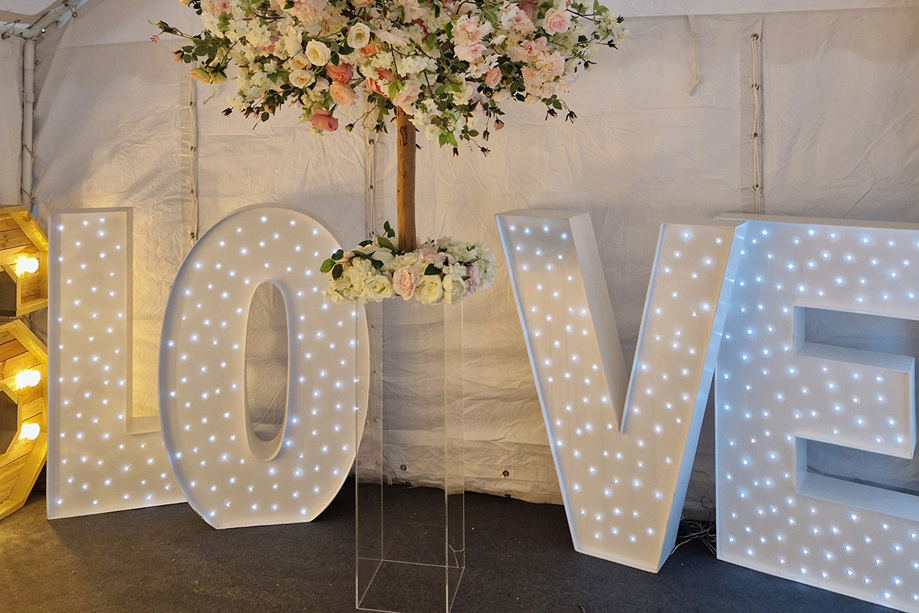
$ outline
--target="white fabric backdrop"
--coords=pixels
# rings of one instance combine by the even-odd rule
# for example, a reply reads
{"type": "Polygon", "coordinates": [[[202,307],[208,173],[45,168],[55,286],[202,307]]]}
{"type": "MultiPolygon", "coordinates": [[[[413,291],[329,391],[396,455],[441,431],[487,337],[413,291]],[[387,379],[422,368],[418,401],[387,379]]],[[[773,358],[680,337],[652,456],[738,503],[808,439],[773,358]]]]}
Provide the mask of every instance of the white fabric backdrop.
{"type": "Polygon", "coordinates": [[[0,205],[15,205],[20,203],[21,167],[20,163],[22,119],[22,58],[23,40],[16,38],[12,38],[0,41],[0,115],[3,119],[0,123],[0,205]]]}
{"type": "MultiPolygon", "coordinates": [[[[511,107],[505,129],[493,135],[488,158],[464,149],[458,159],[427,144],[419,156],[419,234],[453,233],[468,240],[485,240],[500,253],[494,214],[515,208],[567,208],[591,213],[627,359],[632,359],[659,223],[702,221],[724,211],[752,211],[750,36],[762,31],[764,52],[763,141],[767,213],[919,221],[915,201],[919,163],[917,9],[876,10],[700,17],[693,21],[699,45],[685,16],[630,19],[631,34],[621,50],[602,53],[598,67],[582,77],[567,100],[580,117],[574,125],[544,119],[538,106],[511,107]]],[[[363,136],[343,133],[313,138],[289,112],[256,127],[239,116],[221,116],[231,84],[214,93],[189,81],[185,66],[171,63],[169,40],[153,45],[145,40],[156,31],[147,21],[161,19],[192,28],[195,21],[172,0],[96,0],[86,5],[60,38],[38,45],[45,71],[38,103],[36,186],[39,220],[62,208],[129,205],[135,207],[136,345],[139,411],[155,411],[153,382],[157,331],[173,275],[191,243],[188,234],[194,228],[193,167],[187,144],[197,134],[200,232],[240,206],[263,202],[293,205],[322,221],[346,245],[361,239],[365,228],[363,136]],[[196,117],[188,107],[197,87],[196,117]]],[[[536,501],[560,501],[554,469],[501,253],[496,288],[466,301],[466,455],[468,488],[536,501]]],[[[393,144],[384,136],[375,147],[377,170],[373,224],[395,218],[393,144]]],[[[700,511],[704,495],[712,496],[712,431],[704,431],[687,507],[700,511]]],[[[400,476],[421,482],[427,474],[423,452],[400,476]]]]}

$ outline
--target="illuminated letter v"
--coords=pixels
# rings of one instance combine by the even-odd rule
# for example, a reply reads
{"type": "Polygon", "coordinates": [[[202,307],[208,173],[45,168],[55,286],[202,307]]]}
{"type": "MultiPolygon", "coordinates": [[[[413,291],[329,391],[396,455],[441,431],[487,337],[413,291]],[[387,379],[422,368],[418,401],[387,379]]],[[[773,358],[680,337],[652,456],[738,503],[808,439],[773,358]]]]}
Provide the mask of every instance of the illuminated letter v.
{"type": "Polygon", "coordinates": [[[715,365],[737,258],[732,256],[743,247],[744,222],[713,222],[702,225],[662,225],[630,380],[628,376],[589,214],[520,210],[498,215],[498,225],[561,488],[573,542],[577,551],[656,573],[672,551],[715,365]]]}

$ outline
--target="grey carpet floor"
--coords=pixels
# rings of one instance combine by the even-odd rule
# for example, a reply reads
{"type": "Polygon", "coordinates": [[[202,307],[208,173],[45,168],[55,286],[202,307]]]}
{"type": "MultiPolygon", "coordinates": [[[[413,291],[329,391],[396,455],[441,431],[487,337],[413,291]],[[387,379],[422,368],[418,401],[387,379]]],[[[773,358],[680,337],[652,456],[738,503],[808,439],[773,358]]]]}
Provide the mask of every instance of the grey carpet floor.
{"type": "MultiPolygon", "coordinates": [[[[354,485],[349,481],[329,508],[313,523],[216,531],[208,526],[185,504],[53,521],[46,520],[44,494],[35,491],[24,508],[0,522],[0,612],[262,612],[277,611],[344,612],[354,610],[354,485]]],[[[887,609],[717,561],[703,545],[693,541],[678,549],[656,576],[574,552],[562,506],[536,505],[499,497],[466,494],[467,566],[453,609],[456,613],[527,612],[597,613],[606,612],[879,612],[887,609]]],[[[394,583],[393,591],[404,595],[406,609],[413,606],[411,586],[394,583]]],[[[430,495],[430,489],[400,491],[405,497],[430,495]]]]}

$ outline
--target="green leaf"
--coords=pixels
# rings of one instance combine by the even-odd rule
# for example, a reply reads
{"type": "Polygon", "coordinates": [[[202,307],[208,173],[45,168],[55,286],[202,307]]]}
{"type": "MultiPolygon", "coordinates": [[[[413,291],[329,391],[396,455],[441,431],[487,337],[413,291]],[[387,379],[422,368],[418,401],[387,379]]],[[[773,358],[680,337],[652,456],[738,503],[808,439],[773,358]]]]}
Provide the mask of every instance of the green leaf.
{"type": "Polygon", "coordinates": [[[378,239],[380,246],[388,249],[392,251],[396,251],[396,249],[392,242],[386,237],[379,236],[378,239]]]}
{"type": "Polygon", "coordinates": [[[331,271],[332,278],[335,280],[339,279],[343,273],[343,266],[340,264],[335,264],[331,271]]]}
{"type": "Polygon", "coordinates": [[[320,272],[325,274],[331,271],[335,264],[332,259],[327,259],[323,261],[320,270],[320,272]]]}
{"type": "Polygon", "coordinates": [[[390,238],[394,238],[396,234],[394,230],[393,230],[389,221],[385,221],[384,224],[384,231],[386,232],[386,236],[390,238]]]}
{"type": "Polygon", "coordinates": [[[434,264],[429,264],[425,270],[423,275],[440,275],[442,270],[434,264]]]}
{"type": "Polygon", "coordinates": [[[388,86],[388,96],[391,100],[396,96],[402,87],[402,85],[398,79],[394,79],[388,86]]]}
{"type": "Polygon", "coordinates": [[[373,267],[377,269],[381,269],[383,267],[383,263],[382,262],[377,260],[371,259],[370,261],[373,267]]]}
{"type": "Polygon", "coordinates": [[[331,259],[336,261],[342,259],[344,253],[342,249],[338,249],[332,254],[331,259]]]}
{"type": "Polygon", "coordinates": [[[364,247],[368,245],[372,244],[372,240],[366,239],[368,240],[361,241],[359,244],[359,246],[364,247]]]}
{"type": "Polygon", "coordinates": [[[354,256],[359,257],[365,258],[369,256],[365,253],[361,251],[355,250],[353,252],[354,256]]]}

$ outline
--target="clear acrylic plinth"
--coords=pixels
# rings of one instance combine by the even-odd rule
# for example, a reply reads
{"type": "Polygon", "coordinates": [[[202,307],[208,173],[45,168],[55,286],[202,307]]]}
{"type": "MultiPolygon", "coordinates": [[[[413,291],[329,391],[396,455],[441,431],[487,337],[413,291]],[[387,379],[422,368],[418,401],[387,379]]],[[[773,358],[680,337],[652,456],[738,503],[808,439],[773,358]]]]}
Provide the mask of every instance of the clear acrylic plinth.
{"type": "Polygon", "coordinates": [[[362,439],[359,443],[355,466],[356,502],[356,608],[362,610],[398,612],[402,613],[450,611],[465,568],[463,433],[463,306],[424,305],[395,298],[368,309],[371,340],[371,375],[368,411],[362,439]]]}

